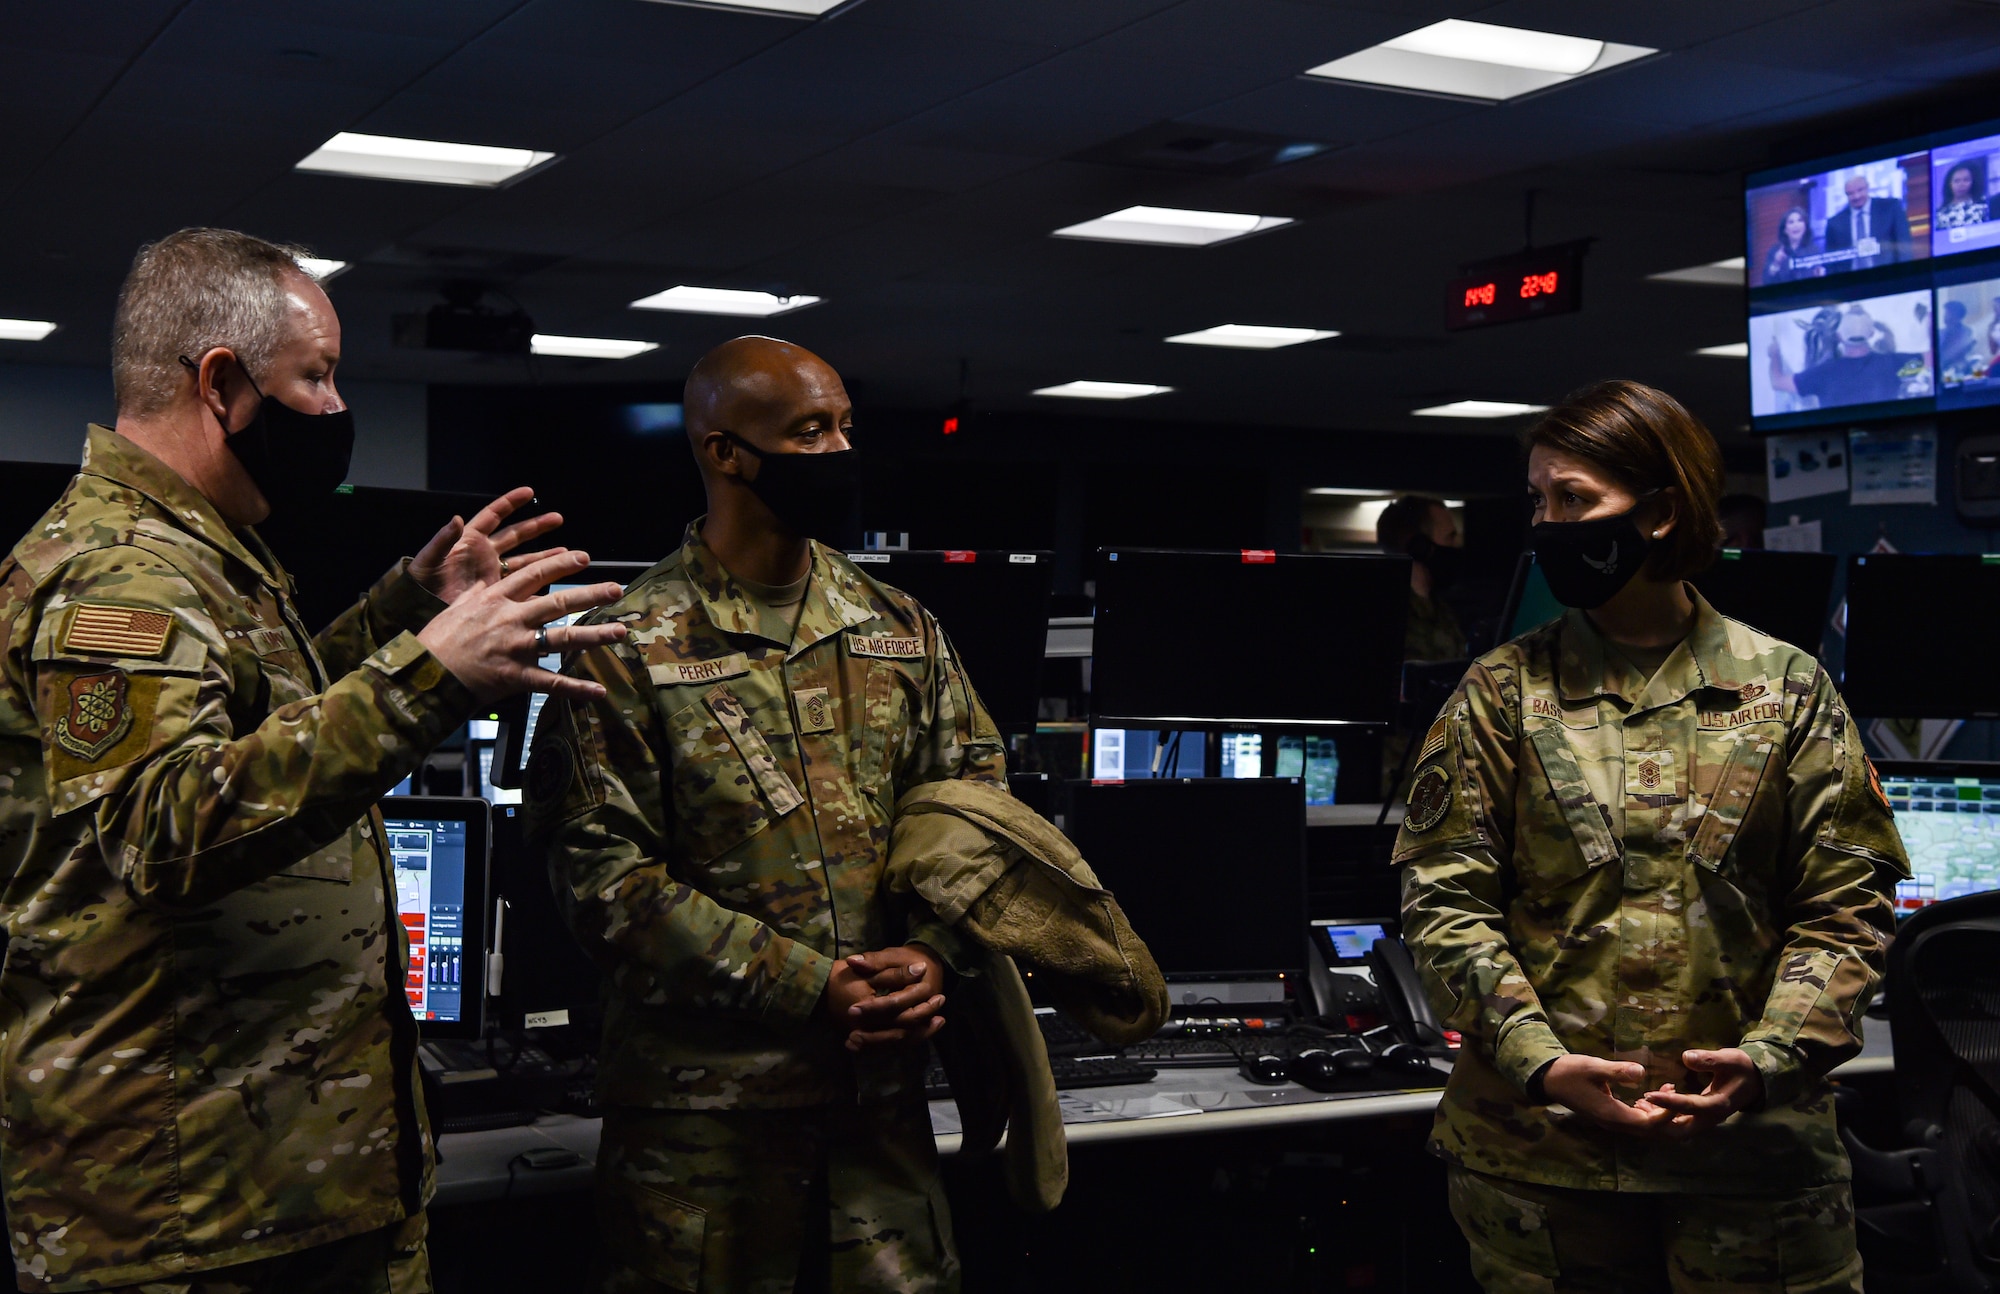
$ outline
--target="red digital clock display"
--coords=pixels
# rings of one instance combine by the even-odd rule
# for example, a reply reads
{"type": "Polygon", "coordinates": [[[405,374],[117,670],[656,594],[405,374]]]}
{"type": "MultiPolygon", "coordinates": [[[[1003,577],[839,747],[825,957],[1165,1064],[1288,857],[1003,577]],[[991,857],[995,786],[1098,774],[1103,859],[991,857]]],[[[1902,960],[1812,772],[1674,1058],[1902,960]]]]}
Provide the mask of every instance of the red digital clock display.
{"type": "Polygon", "coordinates": [[[1580,308],[1580,269],[1583,244],[1577,243],[1466,267],[1467,273],[1452,282],[1447,295],[1447,328],[1453,330],[1492,325],[1575,311],[1580,308]]]}

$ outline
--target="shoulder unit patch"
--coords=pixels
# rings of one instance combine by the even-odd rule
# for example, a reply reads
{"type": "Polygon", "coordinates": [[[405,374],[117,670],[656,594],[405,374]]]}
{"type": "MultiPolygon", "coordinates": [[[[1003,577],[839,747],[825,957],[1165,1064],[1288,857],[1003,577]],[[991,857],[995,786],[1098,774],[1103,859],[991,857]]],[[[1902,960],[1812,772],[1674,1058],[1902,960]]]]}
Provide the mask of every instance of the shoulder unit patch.
{"type": "Polygon", "coordinates": [[[1432,765],[1422,770],[1411,787],[1406,804],[1405,827],[1413,833],[1423,833],[1435,827],[1445,816],[1451,807],[1452,793],[1450,776],[1442,766],[1432,765]]]}
{"type": "Polygon", "coordinates": [[[64,714],[55,721],[53,737],[57,745],[86,763],[93,762],[117,744],[133,726],[129,680],[122,671],[113,670],[74,677],[67,684],[68,703],[64,714]]]}

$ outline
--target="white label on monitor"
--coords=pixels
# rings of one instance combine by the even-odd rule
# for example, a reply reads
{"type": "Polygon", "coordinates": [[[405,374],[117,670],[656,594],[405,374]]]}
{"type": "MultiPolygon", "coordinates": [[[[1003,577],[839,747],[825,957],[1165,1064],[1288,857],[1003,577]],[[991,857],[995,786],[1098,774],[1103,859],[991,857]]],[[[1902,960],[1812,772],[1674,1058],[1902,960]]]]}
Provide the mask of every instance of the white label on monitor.
{"type": "Polygon", "coordinates": [[[1038,555],[1031,553],[1014,553],[1009,555],[1009,562],[1013,564],[1035,564],[1038,560],[1038,555]]]}
{"type": "Polygon", "coordinates": [[[560,1027],[570,1024],[570,1015],[568,1009],[558,1009],[549,1011],[529,1013],[524,1016],[523,1023],[525,1028],[560,1027]]]}
{"type": "Polygon", "coordinates": [[[877,563],[886,564],[892,561],[891,554],[879,552],[846,553],[849,560],[858,563],[877,563]]]}

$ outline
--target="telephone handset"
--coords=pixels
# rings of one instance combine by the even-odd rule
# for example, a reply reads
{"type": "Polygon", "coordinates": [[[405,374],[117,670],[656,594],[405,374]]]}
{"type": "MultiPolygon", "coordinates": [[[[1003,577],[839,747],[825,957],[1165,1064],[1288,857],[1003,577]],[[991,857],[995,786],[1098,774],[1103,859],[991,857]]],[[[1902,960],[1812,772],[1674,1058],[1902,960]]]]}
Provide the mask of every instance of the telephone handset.
{"type": "Polygon", "coordinates": [[[1430,1052],[1446,1055],[1450,1048],[1444,1031],[1424,992],[1412,956],[1399,938],[1384,937],[1374,940],[1367,954],[1367,963],[1380,995],[1384,1013],[1404,1040],[1430,1052]]]}

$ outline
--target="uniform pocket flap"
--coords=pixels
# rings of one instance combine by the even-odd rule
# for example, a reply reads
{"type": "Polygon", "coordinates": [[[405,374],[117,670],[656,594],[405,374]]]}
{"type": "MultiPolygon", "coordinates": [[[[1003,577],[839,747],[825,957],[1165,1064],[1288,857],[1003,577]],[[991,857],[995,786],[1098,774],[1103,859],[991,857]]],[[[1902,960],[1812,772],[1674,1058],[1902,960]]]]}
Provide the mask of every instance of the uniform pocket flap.
{"type": "Polygon", "coordinates": [[[617,1181],[599,1190],[599,1219],[606,1244],[617,1261],[651,1280],[677,1291],[694,1291],[700,1288],[707,1211],[649,1187],[631,1181],[617,1181]]]}
{"type": "Polygon", "coordinates": [[[709,710],[736,749],[751,777],[770,806],[772,817],[780,817],[804,804],[804,797],[783,769],[743,705],[727,687],[717,686],[709,691],[704,698],[709,710]]]}
{"type": "Polygon", "coordinates": [[[1551,857],[1536,860],[1538,889],[1563,884],[1621,856],[1608,811],[1591,790],[1573,751],[1559,728],[1541,727],[1530,732],[1530,741],[1541,763],[1551,799],[1561,814],[1576,847],[1575,851],[1545,850],[1551,857]]]}
{"type": "Polygon", "coordinates": [[[1702,806],[1701,817],[1688,848],[1689,860],[1712,871],[1719,870],[1744,822],[1770,759],[1771,743],[1761,737],[1747,733],[1735,741],[1714,786],[1702,806]]]}

